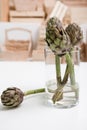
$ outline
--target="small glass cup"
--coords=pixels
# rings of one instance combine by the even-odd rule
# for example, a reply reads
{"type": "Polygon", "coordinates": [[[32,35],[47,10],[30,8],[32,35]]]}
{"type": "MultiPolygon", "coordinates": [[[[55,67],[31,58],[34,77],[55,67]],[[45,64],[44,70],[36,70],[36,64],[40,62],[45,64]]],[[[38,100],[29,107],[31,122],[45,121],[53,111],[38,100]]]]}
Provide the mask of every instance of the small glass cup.
{"type": "MultiPolygon", "coordinates": [[[[64,55],[60,57],[60,70],[62,83],[61,83],[62,85],[58,84],[57,79],[58,79],[57,74],[57,67],[55,57],[56,57],[52,51],[47,47],[45,47],[45,63],[46,83],[47,100],[46,100],[48,104],[52,104],[50,105],[55,106],[59,108],[69,108],[77,105],[79,100],[79,75],[78,70],[79,72],[80,58],[80,52],[78,48],[74,48],[76,49],[71,52],[71,59],[73,64],[72,65],[71,72],[72,73],[74,74],[73,78],[72,75],[72,74],[71,75],[70,77],[70,72],[67,77],[67,69],[66,56],[64,55]],[[55,93],[57,93],[56,96],[59,93],[60,96],[56,102],[53,101],[55,93]],[[65,80],[65,83],[63,84],[63,80],[65,80]],[[74,83],[73,85],[73,80],[75,80],[74,83]],[[56,91],[58,90],[59,92],[56,91]],[[65,74],[66,72],[66,76],[65,74]],[[65,79],[64,77],[65,75],[65,79]]],[[[69,66],[68,69],[70,68],[69,66]]]]}

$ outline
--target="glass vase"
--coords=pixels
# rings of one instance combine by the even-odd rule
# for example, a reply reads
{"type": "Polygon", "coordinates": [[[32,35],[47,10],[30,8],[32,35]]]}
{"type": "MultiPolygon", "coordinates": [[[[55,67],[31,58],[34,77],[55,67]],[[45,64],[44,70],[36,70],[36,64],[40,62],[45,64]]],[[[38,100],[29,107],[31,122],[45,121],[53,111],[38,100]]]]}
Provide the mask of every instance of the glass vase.
{"type": "Polygon", "coordinates": [[[79,73],[80,57],[80,52],[78,48],[76,48],[72,51],[65,53],[67,54],[55,55],[47,46],[45,49],[45,60],[46,80],[46,93],[47,103],[53,106],[55,106],[59,108],[69,108],[77,105],[79,100],[79,73]]]}

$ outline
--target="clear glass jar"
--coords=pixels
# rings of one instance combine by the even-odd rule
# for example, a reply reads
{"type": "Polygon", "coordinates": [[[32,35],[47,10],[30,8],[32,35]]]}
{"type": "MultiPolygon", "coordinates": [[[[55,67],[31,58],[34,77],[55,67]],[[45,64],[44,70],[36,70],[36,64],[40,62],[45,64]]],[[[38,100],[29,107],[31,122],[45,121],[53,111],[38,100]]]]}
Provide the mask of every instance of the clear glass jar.
{"type": "Polygon", "coordinates": [[[79,73],[80,57],[79,49],[75,48],[75,50],[73,50],[70,54],[69,52],[68,58],[67,55],[64,55],[59,57],[60,63],[61,64],[56,63],[56,57],[52,51],[47,47],[45,49],[45,64],[46,68],[45,66],[46,73],[45,71],[46,75],[46,88],[47,96],[47,100],[46,100],[48,104],[50,104],[59,108],[67,108],[72,107],[78,104],[79,98],[79,73]],[[67,60],[70,56],[71,60],[67,60]],[[58,75],[60,75],[59,79],[58,80],[58,75]],[[57,74],[58,72],[59,70],[59,74],[57,74]],[[55,98],[57,97],[57,99],[55,98]],[[56,99],[56,102],[55,100],[56,99]]]}

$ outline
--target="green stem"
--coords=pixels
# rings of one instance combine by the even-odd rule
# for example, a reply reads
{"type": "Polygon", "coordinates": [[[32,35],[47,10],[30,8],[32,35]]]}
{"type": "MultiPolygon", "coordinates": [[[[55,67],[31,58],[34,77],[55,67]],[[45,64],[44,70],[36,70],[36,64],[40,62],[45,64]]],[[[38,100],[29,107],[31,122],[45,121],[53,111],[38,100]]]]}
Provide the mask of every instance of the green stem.
{"type": "Polygon", "coordinates": [[[57,84],[57,88],[61,83],[61,75],[60,62],[60,57],[57,55],[55,55],[55,59],[56,67],[56,74],[57,84]]]}
{"type": "Polygon", "coordinates": [[[45,88],[41,88],[39,89],[31,90],[24,92],[24,96],[30,95],[33,94],[45,92],[45,88]]]}
{"type": "Polygon", "coordinates": [[[70,76],[71,84],[71,85],[75,85],[76,81],[75,83],[75,78],[74,65],[72,61],[72,59],[69,54],[70,53],[66,53],[66,61],[68,65],[69,69],[70,76]]]}
{"type": "Polygon", "coordinates": [[[57,88],[52,98],[53,103],[55,103],[57,101],[61,100],[63,97],[63,95],[61,83],[61,72],[60,61],[60,57],[57,55],[55,55],[55,59],[56,69],[56,74],[57,84],[57,88]]]}
{"type": "Polygon", "coordinates": [[[53,103],[55,104],[55,102],[60,100],[63,99],[63,91],[62,90],[64,86],[62,86],[60,85],[56,90],[52,98],[53,103]]]}
{"type": "Polygon", "coordinates": [[[68,81],[69,69],[68,65],[67,64],[64,76],[62,83],[62,85],[65,85],[67,82],[68,81]]]}
{"type": "Polygon", "coordinates": [[[63,89],[68,79],[69,72],[69,68],[67,64],[64,76],[63,81],[61,81],[61,83],[57,88],[52,98],[53,103],[55,104],[55,102],[60,100],[63,99],[63,89]]]}

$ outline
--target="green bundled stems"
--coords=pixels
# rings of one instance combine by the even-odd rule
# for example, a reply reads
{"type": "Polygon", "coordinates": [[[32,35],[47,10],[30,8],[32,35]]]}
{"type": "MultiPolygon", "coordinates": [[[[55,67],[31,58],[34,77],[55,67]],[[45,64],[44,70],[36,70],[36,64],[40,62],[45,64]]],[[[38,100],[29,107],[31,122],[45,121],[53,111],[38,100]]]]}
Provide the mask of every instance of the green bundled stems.
{"type": "Polygon", "coordinates": [[[76,23],[70,24],[64,29],[62,25],[62,24],[58,18],[54,17],[53,17],[49,19],[47,23],[46,32],[46,41],[48,46],[52,51],[55,55],[56,72],[57,86],[57,88],[52,98],[54,104],[57,101],[61,100],[63,97],[63,88],[67,82],[68,80],[68,78],[70,75],[71,85],[75,86],[76,82],[75,80],[74,65],[73,65],[71,53],[74,48],[74,46],[75,46],[82,41],[83,35],[81,29],[76,23]],[[64,54],[65,56],[67,65],[66,68],[65,73],[63,79],[61,79],[61,72],[60,59],[64,54]]]}

